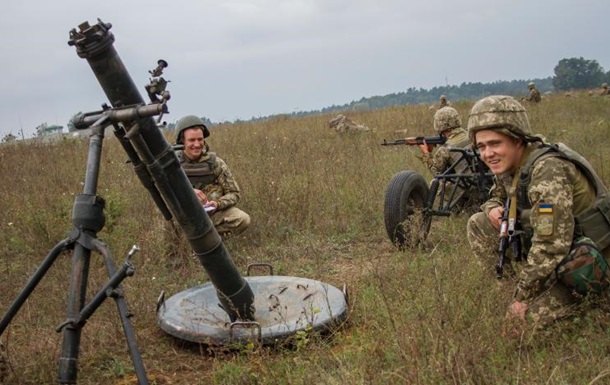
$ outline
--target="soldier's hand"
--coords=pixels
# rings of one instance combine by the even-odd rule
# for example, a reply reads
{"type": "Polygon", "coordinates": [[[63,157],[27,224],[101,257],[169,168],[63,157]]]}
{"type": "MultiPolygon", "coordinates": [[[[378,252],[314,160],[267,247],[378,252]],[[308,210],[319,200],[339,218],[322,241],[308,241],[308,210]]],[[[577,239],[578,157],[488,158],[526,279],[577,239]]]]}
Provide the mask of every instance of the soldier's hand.
{"type": "Polygon", "coordinates": [[[511,317],[524,321],[526,320],[526,314],[528,307],[527,303],[518,301],[515,301],[509,306],[508,311],[508,316],[511,317]]]}
{"type": "Polygon", "coordinates": [[[216,212],[218,208],[218,204],[219,205],[217,201],[208,201],[206,205],[208,207],[213,207],[213,210],[209,211],[209,213],[210,215],[216,212]]]}
{"type": "Polygon", "coordinates": [[[500,230],[501,220],[502,216],[504,212],[504,207],[500,206],[498,206],[491,209],[488,216],[490,222],[495,229],[499,231],[500,230]]]}
{"type": "Polygon", "coordinates": [[[422,152],[424,154],[428,154],[433,151],[433,146],[426,143],[424,139],[424,143],[423,144],[419,144],[418,146],[422,152]]]}
{"type": "Polygon", "coordinates": [[[208,201],[207,197],[202,191],[198,189],[194,189],[195,194],[200,202],[205,205],[208,201]]]}

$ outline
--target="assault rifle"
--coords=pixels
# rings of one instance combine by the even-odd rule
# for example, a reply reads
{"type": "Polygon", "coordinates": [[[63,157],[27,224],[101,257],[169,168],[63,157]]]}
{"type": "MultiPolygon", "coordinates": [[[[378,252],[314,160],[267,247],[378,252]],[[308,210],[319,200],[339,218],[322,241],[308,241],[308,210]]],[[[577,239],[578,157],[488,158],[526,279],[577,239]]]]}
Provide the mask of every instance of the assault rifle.
{"type": "Polygon", "coordinates": [[[428,137],[421,136],[413,137],[409,137],[402,139],[398,139],[392,142],[389,142],[384,139],[383,143],[380,144],[385,146],[390,145],[419,145],[423,144],[432,145],[442,145],[447,141],[446,137],[439,135],[440,136],[428,137]]]}
{"type": "Polygon", "coordinates": [[[499,258],[496,268],[496,276],[499,280],[503,275],[503,270],[507,250],[510,246],[512,250],[514,259],[519,262],[522,258],[522,249],[521,240],[518,234],[517,228],[517,205],[515,201],[517,199],[512,199],[509,197],[506,201],[503,214],[501,218],[500,235],[499,246],[498,250],[499,258]]]}

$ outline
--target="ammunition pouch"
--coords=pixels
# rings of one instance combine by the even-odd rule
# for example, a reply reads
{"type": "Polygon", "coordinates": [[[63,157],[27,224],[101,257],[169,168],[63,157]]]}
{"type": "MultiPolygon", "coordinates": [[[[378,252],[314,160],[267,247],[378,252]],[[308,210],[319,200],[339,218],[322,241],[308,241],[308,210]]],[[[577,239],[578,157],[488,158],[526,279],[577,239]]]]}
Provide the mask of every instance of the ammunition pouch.
{"type": "Polygon", "coordinates": [[[594,205],[592,207],[585,210],[575,217],[575,233],[590,238],[600,250],[603,250],[610,246],[610,195],[604,194],[596,200],[594,205]]]}
{"type": "Polygon", "coordinates": [[[605,289],[609,286],[608,273],[609,275],[609,267],[607,262],[593,241],[586,237],[578,237],[573,243],[570,252],[559,264],[556,269],[556,272],[558,280],[577,293],[583,296],[590,293],[600,294],[605,289]]]}

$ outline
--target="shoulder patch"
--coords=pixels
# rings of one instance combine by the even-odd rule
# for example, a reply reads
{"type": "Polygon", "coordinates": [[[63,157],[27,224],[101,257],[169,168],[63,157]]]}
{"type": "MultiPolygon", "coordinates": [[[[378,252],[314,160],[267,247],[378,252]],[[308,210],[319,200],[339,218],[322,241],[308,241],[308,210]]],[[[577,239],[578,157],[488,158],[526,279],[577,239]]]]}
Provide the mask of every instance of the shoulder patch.
{"type": "Polygon", "coordinates": [[[549,236],[553,234],[554,228],[554,219],[553,204],[549,203],[538,203],[535,208],[537,214],[535,217],[535,223],[532,224],[537,234],[541,236],[549,236]]]}

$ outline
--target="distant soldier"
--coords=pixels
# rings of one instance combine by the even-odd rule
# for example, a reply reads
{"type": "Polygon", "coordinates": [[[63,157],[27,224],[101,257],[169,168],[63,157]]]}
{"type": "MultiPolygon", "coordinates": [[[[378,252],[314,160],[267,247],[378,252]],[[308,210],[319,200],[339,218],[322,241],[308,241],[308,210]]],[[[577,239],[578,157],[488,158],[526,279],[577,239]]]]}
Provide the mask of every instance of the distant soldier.
{"type": "Polygon", "coordinates": [[[529,92],[528,96],[524,99],[525,101],[535,103],[539,103],[542,99],[540,91],[538,90],[533,82],[530,82],[528,85],[529,92]]]}
{"type": "Polygon", "coordinates": [[[607,83],[603,83],[601,86],[601,89],[599,93],[600,96],[605,96],[610,95],[610,88],[609,88],[607,83]]]}
{"type": "MultiPolygon", "coordinates": [[[[468,137],[467,133],[462,127],[462,122],[459,114],[453,107],[443,107],[436,112],[434,116],[434,129],[439,135],[447,139],[445,143],[437,148],[432,154],[432,146],[424,143],[418,146],[423,154],[421,160],[429,169],[434,175],[443,173],[449,169],[463,154],[455,151],[450,151],[451,148],[458,148],[462,149],[471,147],[471,142],[468,137]]],[[[453,191],[454,188],[452,182],[447,182],[445,193],[445,203],[462,192],[463,188],[456,185],[457,190],[455,195],[453,191]]],[[[464,208],[470,208],[475,203],[470,196],[470,191],[467,191],[458,201],[462,204],[464,208]]],[[[467,168],[464,162],[455,167],[455,173],[461,173],[470,174],[472,171],[467,168]]],[[[477,202],[474,206],[478,206],[477,202]]]]}
{"type": "Polygon", "coordinates": [[[445,95],[441,95],[439,99],[439,109],[443,108],[444,107],[451,106],[450,102],[448,101],[446,96],[445,95]]]}
{"type": "Polygon", "coordinates": [[[432,146],[425,144],[419,145],[422,155],[422,160],[433,174],[441,173],[448,169],[460,154],[451,154],[448,148],[453,147],[463,148],[471,145],[466,132],[462,127],[462,122],[459,114],[453,107],[443,107],[436,112],[434,116],[434,130],[441,136],[447,138],[447,141],[432,154],[432,146]]]}
{"type": "Polygon", "coordinates": [[[339,114],[334,118],[330,120],[329,124],[330,128],[340,133],[349,132],[364,132],[369,131],[369,128],[363,125],[357,124],[343,114],[339,114]]]}

